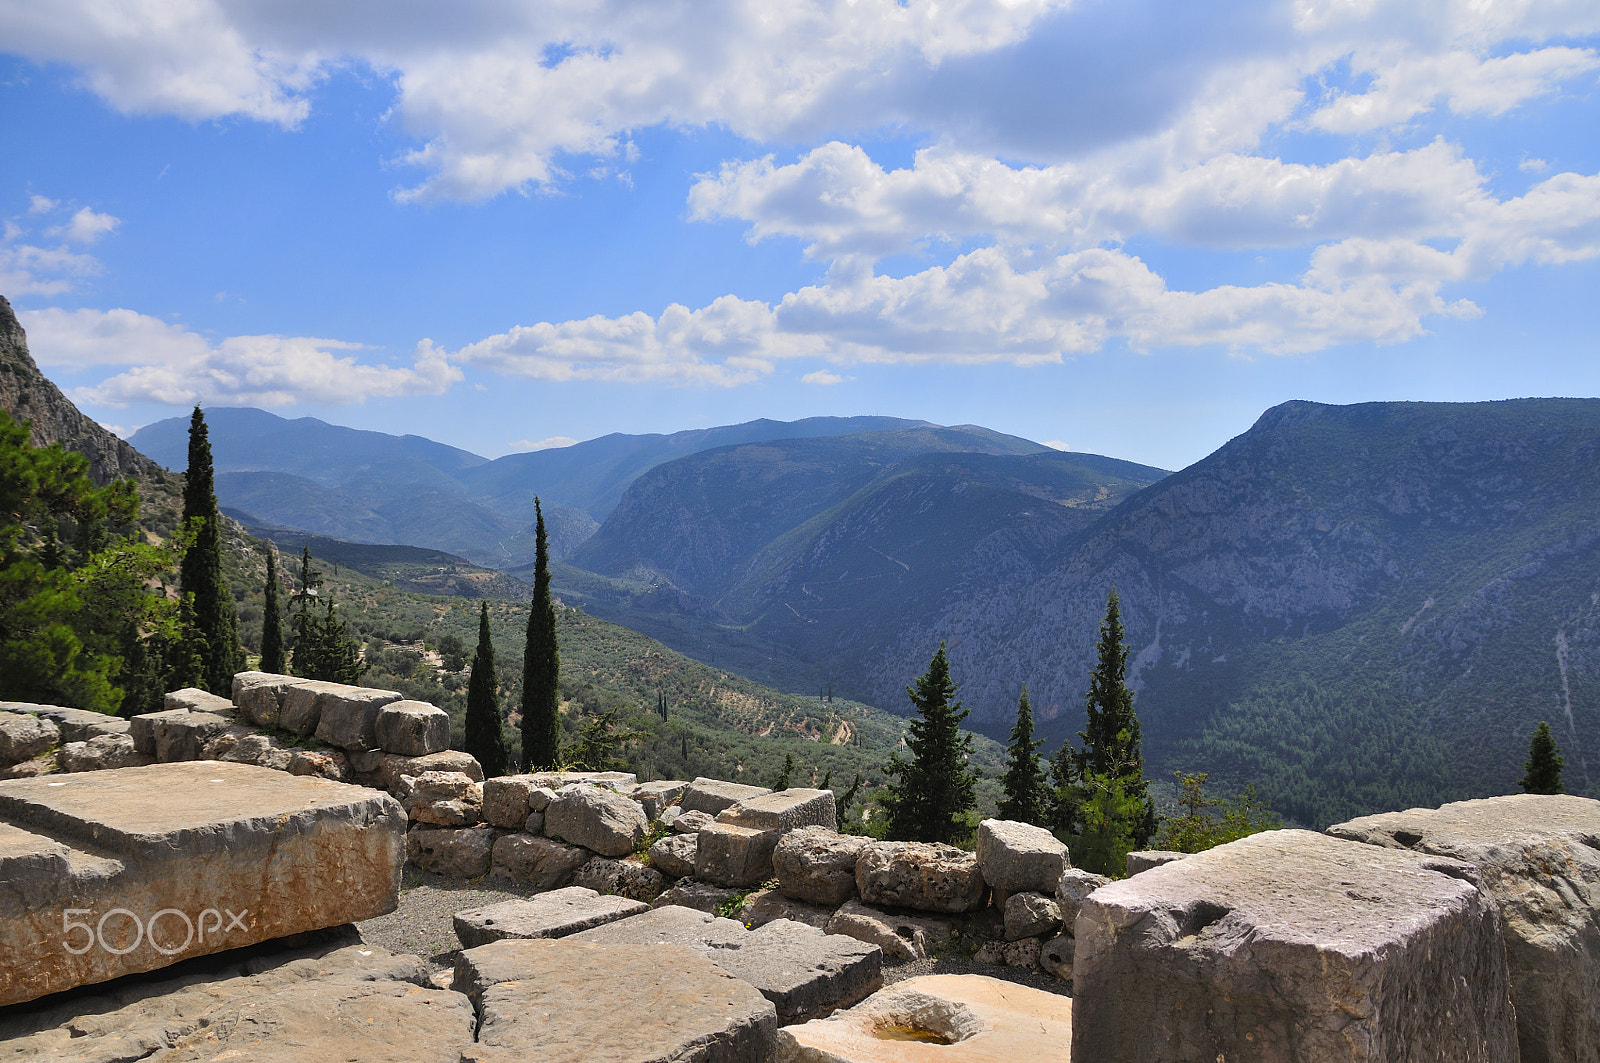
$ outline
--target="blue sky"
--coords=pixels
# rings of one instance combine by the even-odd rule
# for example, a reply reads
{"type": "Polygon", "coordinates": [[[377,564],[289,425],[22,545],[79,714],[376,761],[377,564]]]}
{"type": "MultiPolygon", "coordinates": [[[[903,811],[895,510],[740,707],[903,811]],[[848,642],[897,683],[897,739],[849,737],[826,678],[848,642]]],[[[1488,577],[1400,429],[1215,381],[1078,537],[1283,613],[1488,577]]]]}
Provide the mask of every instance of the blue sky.
{"type": "Polygon", "coordinates": [[[1600,393],[1600,3],[1254,0],[1221,5],[1075,0],[627,4],[575,0],[309,4],[236,0],[0,1],[0,111],[9,144],[0,161],[0,291],[14,302],[44,370],[93,416],[123,432],[202,403],[251,405],[391,432],[415,432],[492,456],[556,440],[823,414],[881,413],[987,427],[1175,469],[1205,455],[1278,401],[1463,400],[1600,393]]]}

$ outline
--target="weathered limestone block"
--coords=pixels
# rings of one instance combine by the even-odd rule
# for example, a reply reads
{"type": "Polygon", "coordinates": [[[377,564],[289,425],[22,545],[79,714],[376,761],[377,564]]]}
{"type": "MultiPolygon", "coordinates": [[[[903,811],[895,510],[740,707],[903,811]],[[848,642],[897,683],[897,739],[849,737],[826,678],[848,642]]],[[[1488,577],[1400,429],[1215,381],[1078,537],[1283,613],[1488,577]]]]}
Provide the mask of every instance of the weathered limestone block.
{"type": "Polygon", "coordinates": [[[1498,903],[1506,934],[1506,952],[1523,1062],[1565,1060],[1582,1063],[1600,1062],[1600,850],[1600,802],[1571,796],[1513,795],[1365,817],[1329,828],[1330,836],[1468,861],[1481,869],[1485,888],[1498,903]]]}
{"type": "Polygon", "coordinates": [[[758,884],[772,877],[772,854],[779,837],[778,831],[760,830],[715,822],[698,832],[695,858],[695,877],[701,880],[732,887],[746,887],[758,884]]]}
{"type": "Polygon", "coordinates": [[[267,727],[281,727],[283,695],[290,688],[309,681],[298,677],[255,671],[235,673],[232,683],[231,701],[248,722],[267,727]]]}
{"type": "Polygon", "coordinates": [[[615,771],[596,772],[582,771],[563,772],[538,772],[530,775],[536,785],[555,791],[570,785],[587,784],[629,795],[637,785],[637,774],[615,771]]]}
{"type": "Polygon", "coordinates": [[[985,881],[996,891],[1007,894],[1029,891],[1041,893],[1053,893],[1063,871],[1071,866],[1067,848],[1048,830],[1028,823],[1000,820],[985,820],[979,823],[976,848],[977,863],[985,881]]]}
{"type": "Polygon", "coordinates": [[[494,877],[505,878],[542,890],[550,890],[569,884],[575,871],[590,859],[591,855],[587,850],[545,838],[521,834],[500,837],[494,844],[491,873],[494,877]]]}
{"type": "Polygon", "coordinates": [[[477,1003],[482,1017],[477,1045],[462,1055],[463,1063],[540,1060],[580,1063],[768,1063],[774,1050],[776,1019],[773,1005],[745,982],[722,971],[701,954],[679,946],[595,944],[571,937],[562,939],[504,940],[464,952],[457,965],[454,988],[477,1003]]]}
{"type": "Polygon", "coordinates": [[[710,914],[726,907],[737,895],[737,891],[685,877],[653,900],[649,906],[656,908],[671,905],[683,907],[710,914]]]}
{"type": "Polygon", "coordinates": [[[1067,1059],[1063,1047],[1073,1039],[1073,999],[978,975],[933,975],[908,979],[882,990],[847,1012],[780,1030],[777,1063],[919,1063],[934,1059],[956,1063],[1006,1063],[1067,1059]],[[885,1038],[885,1030],[899,1031],[901,1037],[885,1038]]]}
{"type": "Polygon", "coordinates": [[[1431,1059],[1512,1063],[1518,1056],[1498,908],[1476,884],[1477,869],[1457,861],[1419,857],[1294,829],[1254,835],[1102,887],[1086,899],[1076,923],[1074,1058],[1117,1063],[1168,1063],[1225,1057],[1229,1063],[1288,1059],[1360,1061],[1431,1059]]]}
{"type": "Polygon", "coordinates": [[[927,916],[910,916],[882,911],[853,900],[845,903],[833,914],[825,928],[827,933],[848,936],[881,947],[886,958],[894,962],[907,962],[925,959],[935,954],[957,935],[957,926],[953,920],[927,916]]]}
{"type": "Polygon", "coordinates": [[[1127,876],[1132,876],[1155,867],[1183,859],[1189,854],[1172,851],[1149,850],[1130,852],[1125,861],[1127,876]]]}
{"type": "Polygon", "coordinates": [[[222,761],[260,766],[274,770],[287,772],[295,750],[286,746],[274,736],[267,734],[255,733],[239,728],[230,728],[213,736],[202,749],[209,756],[222,761]]]}
{"type": "Polygon", "coordinates": [[[1073,963],[1075,952],[1075,938],[1068,934],[1061,934],[1042,943],[1038,958],[1039,967],[1062,980],[1071,980],[1073,976],[1073,963]]]}
{"type": "Polygon", "coordinates": [[[663,780],[643,783],[635,787],[631,795],[644,809],[648,818],[654,822],[663,810],[679,798],[688,787],[688,782],[673,780],[663,780]]]}
{"type": "Polygon", "coordinates": [[[96,997],[75,996],[35,1014],[0,1050],[6,1060],[87,1063],[124,1063],[129,1060],[198,1061],[224,1060],[305,1063],[316,1061],[370,1060],[388,1063],[457,1063],[463,1050],[472,1048],[475,1014],[466,997],[426,985],[427,966],[415,957],[395,955],[377,946],[357,943],[285,951],[279,955],[250,955],[201,978],[193,972],[96,997]]]}
{"type": "Polygon", "coordinates": [[[446,827],[465,827],[481,822],[482,786],[463,773],[430,771],[411,779],[405,800],[409,817],[415,822],[446,827]]]}
{"type": "Polygon", "coordinates": [[[1003,962],[1008,966],[1026,969],[1038,969],[1042,942],[1040,937],[1026,937],[1005,942],[1002,949],[1003,962]]]}
{"type": "Polygon", "coordinates": [[[662,809],[654,821],[664,827],[671,828],[679,817],[683,815],[683,811],[680,806],[673,804],[662,809]]]}
{"type": "Polygon", "coordinates": [[[1110,883],[1112,879],[1075,868],[1069,868],[1063,871],[1054,892],[1060,909],[1065,934],[1072,934],[1075,921],[1085,899],[1095,890],[1110,883]]]}
{"type": "Polygon", "coordinates": [[[754,829],[776,831],[783,833],[802,827],[819,826],[831,830],[837,830],[836,802],[832,791],[794,788],[745,799],[717,814],[716,821],[754,829]]]}
{"type": "Polygon", "coordinates": [[[38,756],[59,742],[61,738],[60,729],[54,722],[28,713],[16,712],[0,712],[0,767],[9,767],[38,756]]]}
{"type": "Polygon", "coordinates": [[[757,928],[777,920],[789,920],[822,930],[826,928],[834,913],[833,908],[812,905],[793,900],[774,890],[757,890],[747,895],[744,905],[736,917],[748,927],[757,928]]]}
{"type": "Polygon", "coordinates": [[[478,878],[488,873],[495,844],[500,838],[500,832],[485,826],[450,829],[432,829],[425,827],[414,827],[406,835],[406,857],[412,864],[427,871],[454,878],[478,878]]]}
{"type": "Polygon", "coordinates": [[[958,913],[981,907],[986,896],[986,884],[980,872],[975,854],[941,843],[873,842],[863,848],[856,867],[857,888],[863,902],[872,905],[905,907],[926,911],[958,913]]]}
{"type": "Polygon", "coordinates": [[[633,852],[648,831],[648,821],[638,803],[611,790],[589,785],[579,785],[563,788],[545,809],[545,833],[605,856],[622,856],[633,852]]]}
{"type": "Polygon", "coordinates": [[[690,834],[673,834],[661,838],[652,844],[648,851],[649,863],[664,875],[673,878],[682,878],[694,875],[696,854],[698,847],[698,836],[690,834]]]}
{"type": "Polygon", "coordinates": [[[667,887],[666,879],[659,871],[636,862],[595,856],[579,868],[573,875],[574,885],[588,888],[602,894],[615,895],[643,902],[651,901],[667,887]]]}
{"type": "Polygon", "coordinates": [[[799,1021],[861,999],[881,985],[881,951],[858,940],[827,935],[811,927],[785,920],[772,922],[752,932],[739,923],[678,906],[666,906],[574,935],[572,940],[611,944],[680,945],[704,954],[725,971],[752,984],[775,1005],[780,1023],[799,1021]]]}
{"type": "Polygon", "coordinates": [[[302,736],[314,735],[320,721],[325,695],[336,695],[341,691],[349,688],[344,684],[328,681],[304,679],[298,683],[283,690],[280,699],[281,706],[278,724],[280,728],[302,736]]]}
{"type": "Polygon", "coordinates": [[[448,713],[428,703],[408,699],[389,703],[381,707],[376,718],[375,732],[379,748],[389,752],[405,756],[423,756],[448,749],[450,741],[450,721],[448,713]]]}
{"type": "Polygon", "coordinates": [[[133,717],[130,721],[130,733],[136,750],[162,763],[199,760],[206,742],[231,727],[231,718],[207,712],[178,708],[133,717]]]}
{"type": "Polygon", "coordinates": [[[459,772],[480,783],[485,780],[481,765],[465,751],[447,750],[425,756],[411,757],[385,753],[380,754],[380,764],[375,781],[379,787],[393,791],[399,787],[400,781],[405,775],[415,777],[429,771],[459,772]]]}
{"type": "Polygon", "coordinates": [[[165,693],[163,697],[163,709],[169,711],[179,709],[209,713],[231,719],[235,714],[235,707],[229,699],[198,688],[185,688],[165,693]]]}
{"type": "MultiPolygon", "coordinates": [[[[334,689],[318,690],[315,701],[318,718],[314,733],[319,741],[348,750],[369,751],[380,748],[376,732],[377,715],[383,706],[402,700],[400,692],[333,684],[334,689]]],[[[287,717],[289,700],[286,696],[285,711],[287,717]]]]}
{"type": "Polygon", "coordinates": [[[812,904],[837,906],[856,894],[855,868],[861,852],[871,840],[865,837],[839,834],[825,827],[804,827],[784,835],[775,846],[772,860],[780,891],[787,897],[812,904]]]}
{"type": "Polygon", "coordinates": [[[687,812],[699,811],[714,817],[732,805],[771,792],[765,788],[734,783],[702,777],[694,780],[683,793],[679,805],[687,812]]]}
{"type": "Polygon", "coordinates": [[[1060,906],[1054,897],[1034,892],[1015,893],[1008,897],[1004,910],[1005,935],[1007,940],[1014,942],[1020,939],[1052,934],[1062,926],[1060,906]]]}
{"type": "Polygon", "coordinates": [[[62,772],[80,772],[149,765],[155,759],[138,752],[129,734],[101,734],[87,741],[70,742],[62,746],[57,755],[58,766],[62,772]]]}
{"type": "Polygon", "coordinates": [[[60,742],[88,741],[103,734],[127,734],[130,726],[128,720],[89,710],[50,705],[27,705],[16,703],[2,702],[0,710],[26,711],[53,722],[60,730],[60,742]]]}
{"type": "Polygon", "coordinates": [[[714,823],[715,819],[712,815],[697,811],[682,812],[671,820],[669,826],[673,832],[683,834],[696,834],[701,830],[714,823]]]}
{"type": "Polygon", "coordinates": [[[506,829],[524,829],[527,818],[533,812],[542,813],[555,796],[553,791],[538,784],[533,775],[500,776],[483,781],[483,814],[485,821],[506,829]]]}
{"type": "Polygon", "coordinates": [[[341,782],[353,781],[353,775],[347,758],[343,751],[335,749],[293,749],[290,754],[287,770],[290,774],[298,775],[315,776],[341,782]]]}
{"type": "Polygon", "coordinates": [[[531,898],[509,900],[481,908],[454,913],[453,923],[456,934],[464,949],[471,949],[502,939],[560,938],[646,911],[649,906],[639,901],[617,896],[605,896],[590,888],[572,886],[539,894],[531,898]]]}
{"type": "Polygon", "coordinates": [[[0,783],[0,1006],[262,940],[373,917],[396,908],[404,846],[404,813],[392,798],[376,791],[222,762],[184,762],[0,783]],[[64,917],[85,925],[67,931],[64,917]]]}

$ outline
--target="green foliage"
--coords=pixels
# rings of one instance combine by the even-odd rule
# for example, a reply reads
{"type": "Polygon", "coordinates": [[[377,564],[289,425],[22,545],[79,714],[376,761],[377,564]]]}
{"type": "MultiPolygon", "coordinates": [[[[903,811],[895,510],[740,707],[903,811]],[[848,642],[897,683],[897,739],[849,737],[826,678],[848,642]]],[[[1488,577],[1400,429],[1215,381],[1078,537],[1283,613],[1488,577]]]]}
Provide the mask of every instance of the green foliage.
{"type": "Polygon", "coordinates": [[[487,601],[481,604],[479,637],[468,688],[465,727],[465,751],[475,757],[483,768],[486,777],[498,777],[507,774],[510,766],[511,754],[502,726],[493,642],[491,636],[487,601]]]}
{"type": "Polygon", "coordinates": [[[771,789],[775,791],[782,791],[790,788],[790,781],[795,765],[792,753],[786,753],[783,767],[775,779],[771,789]]]}
{"type": "Polygon", "coordinates": [[[524,771],[542,770],[555,767],[561,752],[560,695],[560,656],[555,613],[551,593],[547,537],[541,504],[536,496],[536,556],[533,600],[529,612],[523,663],[523,682],[521,707],[522,757],[524,771]]]}
{"type": "Polygon", "coordinates": [[[1547,722],[1540,720],[1530,741],[1528,759],[1525,763],[1525,772],[1520,784],[1524,792],[1532,794],[1552,795],[1564,793],[1561,776],[1564,760],[1557,747],[1547,722]]]}
{"type": "Polygon", "coordinates": [[[238,617],[235,602],[222,563],[222,524],[215,495],[212,456],[203,413],[197,404],[192,414],[189,432],[188,463],[183,496],[183,519],[194,535],[180,562],[179,583],[182,593],[193,597],[194,623],[191,629],[205,636],[191,645],[190,654],[202,659],[201,687],[226,696],[231,690],[232,676],[243,667],[243,653],[238,634],[238,617]]]}
{"type": "Polygon", "coordinates": [[[362,658],[360,642],[351,634],[349,623],[337,614],[334,595],[328,595],[319,612],[314,604],[322,600],[319,591],[323,584],[322,572],[312,568],[309,548],[304,548],[296,589],[291,599],[291,623],[294,633],[293,652],[290,661],[291,674],[305,678],[358,685],[370,668],[362,658]]]}
{"type": "Polygon", "coordinates": [[[276,551],[269,546],[266,550],[266,578],[264,586],[264,605],[260,648],[261,652],[260,671],[282,675],[287,665],[281,618],[280,596],[281,588],[276,567],[276,551]]]}
{"type": "Polygon", "coordinates": [[[1043,742],[1033,738],[1033,718],[1026,686],[1020,693],[1016,720],[1007,751],[1007,768],[1001,780],[1004,795],[998,810],[1001,819],[1044,825],[1047,820],[1047,787],[1044,770],[1040,766],[1038,751],[1043,742]]]}
{"type": "Polygon", "coordinates": [[[1162,850],[1195,853],[1263,831],[1282,827],[1281,819],[1260,803],[1252,785],[1234,799],[1217,799],[1204,793],[1208,773],[1186,773],[1174,772],[1180,788],[1179,804],[1184,810],[1183,815],[1164,820],[1154,840],[1155,847],[1162,850]]]}
{"type": "Polygon", "coordinates": [[[451,672],[459,672],[467,665],[467,653],[465,644],[461,638],[453,634],[446,634],[439,639],[436,648],[441,657],[441,661],[445,670],[451,672]]]}
{"type": "Polygon", "coordinates": [[[895,753],[885,771],[899,779],[885,787],[889,837],[895,840],[953,843],[970,832],[969,813],[973,810],[976,773],[967,767],[973,740],[958,727],[969,713],[951,700],[957,689],[951,677],[943,642],[925,672],[907,692],[920,717],[910,722],[905,745],[912,757],[908,762],[895,753]]]}
{"type": "Polygon", "coordinates": [[[644,737],[646,732],[618,725],[617,718],[624,710],[618,707],[593,715],[587,716],[579,727],[577,741],[562,748],[561,766],[566,769],[586,771],[624,770],[628,762],[618,754],[619,749],[644,737]]]}

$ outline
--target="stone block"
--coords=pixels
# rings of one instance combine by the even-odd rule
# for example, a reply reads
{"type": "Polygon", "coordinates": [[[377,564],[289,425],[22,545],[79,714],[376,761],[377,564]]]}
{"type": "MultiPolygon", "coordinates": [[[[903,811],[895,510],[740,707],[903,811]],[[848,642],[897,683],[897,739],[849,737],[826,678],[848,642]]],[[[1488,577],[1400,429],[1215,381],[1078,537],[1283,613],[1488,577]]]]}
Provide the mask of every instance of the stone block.
{"type": "Polygon", "coordinates": [[[713,817],[734,804],[772,792],[766,788],[746,785],[701,777],[694,780],[685,790],[680,801],[680,806],[687,812],[703,812],[713,817]]]}
{"type": "Polygon", "coordinates": [[[1053,893],[1063,871],[1071,866],[1067,847],[1047,829],[1023,822],[999,820],[984,820],[979,824],[976,847],[977,864],[986,882],[996,891],[1007,894],[1029,891],[1041,893],[1053,893]]]}
{"type": "Polygon", "coordinates": [[[983,905],[988,892],[975,854],[942,843],[873,842],[863,848],[856,867],[857,888],[862,901],[870,905],[905,907],[925,911],[956,913],[971,911],[983,905]]]}
{"type": "Polygon", "coordinates": [[[561,939],[503,940],[464,952],[457,965],[454,988],[476,1002],[481,1016],[477,1045],[461,1056],[463,1063],[510,1063],[515,1060],[546,1060],[555,1063],[766,1063],[773,1055],[777,1018],[772,1004],[747,983],[723,971],[701,954],[682,946],[597,944],[570,937],[561,939]]]}
{"type": "Polygon", "coordinates": [[[588,785],[566,787],[545,808],[545,833],[605,856],[620,856],[632,853],[643,839],[648,829],[648,822],[638,803],[610,789],[588,785]]]}
{"type": "Polygon", "coordinates": [[[447,750],[418,757],[410,757],[385,753],[380,754],[380,764],[375,781],[379,787],[393,791],[397,788],[403,775],[415,777],[429,771],[459,772],[480,783],[485,780],[481,765],[465,751],[447,750]]]}
{"type": "Polygon", "coordinates": [[[535,776],[524,774],[483,780],[483,814],[486,821],[506,829],[523,829],[530,812],[542,812],[554,795],[553,791],[540,785],[535,776]]]}
{"type": "Polygon", "coordinates": [[[35,758],[60,742],[61,734],[59,727],[48,719],[22,712],[0,712],[0,767],[7,767],[35,758]]]}
{"type": "Polygon", "coordinates": [[[833,908],[812,905],[790,899],[774,889],[754,891],[746,896],[744,905],[737,914],[737,918],[748,927],[757,928],[777,920],[788,920],[823,930],[834,915],[833,908]]]}
{"type": "Polygon", "coordinates": [[[383,914],[396,908],[404,843],[404,813],[392,797],[372,790],[234,764],[187,762],[0,782],[0,1006],[88,983],[159,968],[191,957],[383,914]],[[86,926],[64,933],[64,917],[86,926]]]}
{"type": "Polygon", "coordinates": [[[829,830],[837,830],[836,804],[832,790],[790,789],[745,799],[717,814],[716,821],[754,829],[776,831],[783,833],[802,827],[820,826],[829,830]]]}
{"type": "Polygon", "coordinates": [[[634,861],[595,856],[582,865],[572,876],[574,885],[588,888],[602,894],[615,895],[647,903],[664,891],[668,882],[659,871],[634,861]]]}
{"type": "Polygon", "coordinates": [[[55,724],[59,729],[61,742],[86,742],[103,734],[127,734],[130,726],[128,720],[88,710],[50,705],[20,705],[16,703],[0,703],[0,710],[28,711],[55,724]]]}
{"type": "Polygon", "coordinates": [[[240,728],[230,728],[213,736],[202,749],[209,757],[226,762],[248,764],[286,772],[293,757],[294,750],[286,746],[273,735],[251,732],[240,728]]]}
{"type": "Polygon", "coordinates": [[[1063,871],[1055,890],[1055,895],[1060,908],[1062,921],[1066,933],[1072,934],[1075,921],[1085,899],[1095,890],[1110,883],[1112,879],[1075,868],[1069,868],[1063,871]]]}
{"type": "Polygon", "coordinates": [[[812,904],[838,906],[856,894],[855,868],[861,852],[871,840],[865,837],[839,834],[825,827],[805,827],[786,834],[778,841],[773,854],[773,865],[779,889],[786,897],[812,904]]]}
{"type": "Polygon", "coordinates": [[[504,878],[542,890],[550,890],[569,884],[575,871],[589,860],[592,854],[586,850],[549,839],[522,834],[513,834],[499,838],[494,844],[490,873],[495,877],[504,878]]]}
{"type": "Polygon", "coordinates": [[[524,821],[521,829],[525,832],[532,835],[539,835],[543,833],[544,823],[544,813],[540,811],[530,812],[524,821]]]}
{"type": "Polygon", "coordinates": [[[322,777],[333,781],[348,782],[354,778],[347,758],[343,751],[335,749],[295,749],[290,752],[289,762],[286,770],[291,774],[322,777]]]}
{"type": "Polygon", "coordinates": [[[481,908],[454,913],[453,926],[463,949],[471,949],[505,938],[527,939],[564,937],[649,910],[648,906],[639,901],[617,896],[605,896],[592,889],[574,886],[538,894],[528,899],[514,899],[481,908]]]}
{"type": "Polygon", "coordinates": [[[1070,934],[1062,934],[1044,941],[1040,948],[1038,963],[1042,969],[1060,979],[1070,981],[1073,977],[1073,963],[1075,951],[1075,938],[1070,934]]]}
{"type": "Polygon", "coordinates": [[[640,802],[650,820],[654,822],[663,810],[679,798],[690,784],[684,781],[664,780],[642,783],[635,787],[631,794],[635,800],[640,802]]]}
{"type": "Polygon", "coordinates": [[[1420,809],[1364,817],[1329,828],[1329,835],[1357,842],[1464,860],[1480,868],[1486,890],[1497,900],[1505,929],[1507,961],[1523,1063],[1542,1060],[1600,1061],[1600,802],[1577,797],[1522,794],[1449,804],[1436,810],[1420,809]]]}
{"type": "Polygon", "coordinates": [[[587,784],[627,795],[637,786],[637,774],[615,771],[596,772],[582,771],[532,773],[531,777],[537,785],[553,791],[558,791],[565,786],[587,784]]]}
{"type": "Polygon", "coordinates": [[[430,771],[412,779],[405,802],[410,819],[419,823],[448,827],[470,826],[481,821],[482,795],[481,785],[463,773],[430,771]]]}
{"type": "Polygon", "coordinates": [[[732,887],[746,887],[759,884],[773,877],[772,854],[779,837],[778,831],[767,831],[714,822],[698,833],[695,858],[695,877],[701,880],[732,887]]]}
{"type": "Polygon", "coordinates": [[[136,750],[162,763],[197,760],[201,758],[203,748],[210,739],[231,727],[230,718],[211,713],[181,709],[173,709],[133,717],[130,721],[130,733],[136,750]]]}
{"type": "Polygon", "coordinates": [[[191,711],[211,713],[231,720],[236,712],[235,707],[229,699],[198,688],[185,688],[165,693],[163,697],[163,710],[185,709],[191,711]]]}
{"type": "Polygon", "coordinates": [[[825,928],[827,933],[847,936],[880,947],[891,962],[908,962],[925,959],[934,955],[956,936],[958,927],[953,920],[930,916],[916,916],[882,911],[853,900],[845,903],[833,914],[825,928]]]}
{"type": "Polygon", "coordinates": [[[479,827],[432,829],[425,827],[414,827],[406,835],[406,856],[411,863],[423,870],[453,878],[480,878],[489,871],[494,847],[500,836],[500,832],[488,827],[479,827]]]}
{"type": "Polygon", "coordinates": [[[319,741],[348,750],[367,751],[379,748],[376,730],[376,721],[379,710],[385,705],[402,700],[400,692],[350,686],[339,689],[319,691],[315,700],[319,716],[314,733],[319,741]]]}
{"type": "Polygon", "coordinates": [[[1137,851],[1128,853],[1125,860],[1126,873],[1130,877],[1152,868],[1183,859],[1189,854],[1172,851],[1149,850],[1151,851],[1137,851]]]}
{"type": "Polygon", "coordinates": [[[389,703],[380,708],[375,723],[375,732],[379,749],[405,756],[423,756],[448,749],[450,742],[450,719],[448,713],[430,704],[418,701],[402,700],[389,703]]]}
{"type": "Polygon", "coordinates": [[[298,677],[255,671],[235,673],[232,683],[231,701],[248,722],[264,727],[281,727],[282,705],[285,690],[309,681],[298,677]]]}
{"type": "Polygon", "coordinates": [[[1009,895],[1004,908],[1005,940],[1014,942],[1020,939],[1052,934],[1062,926],[1060,905],[1053,896],[1030,891],[1009,895]]]}
{"type": "Polygon", "coordinates": [[[916,1063],[936,1059],[950,1063],[1017,1063],[1021,1061],[1066,1060],[1064,1047],[1073,1037],[1073,1000],[1068,997],[978,975],[932,975],[908,979],[882,990],[846,1012],[780,1030],[777,1063],[916,1063]]]}
{"type": "Polygon", "coordinates": [[[659,839],[649,847],[648,856],[651,866],[670,878],[690,877],[694,874],[696,853],[698,848],[698,836],[693,834],[670,834],[659,839]]]}
{"type": "Polygon", "coordinates": [[[320,722],[322,708],[326,695],[333,695],[350,688],[343,684],[327,681],[303,679],[298,683],[283,689],[280,700],[280,713],[277,727],[301,736],[314,735],[320,722]]]}
{"type": "Polygon", "coordinates": [[[669,905],[683,907],[709,914],[714,914],[732,902],[738,895],[738,891],[685,877],[653,900],[650,905],[653,909],[669,905]]]}
{"type": "Polygon", "coordinates": [[[707,813],[696,811],[682,812],[671,820],[669,827],[673,832],[683,834],[695,834],[715,822],[715,818],[707,813]]]}
{"type": "Polygon", "coordinates": [[[87,741],[70,742],[62,746],[57,755],[58,767],[64,772],[96,771],[116,768],[142,766],[152,763],[154,759],[137,751],[129,734],[101,734],[87,741]]]}
{"type": "Polygon", "coordinates": [[[683,812],[679,805],[669,805],[660,811],[655,820],[656,823],[664,827],[671,828],[683,812]]]}
{"type": "Polygon", "coordinates": [[[1463,862],[1415,856],[1293,829],[1261,833],[1150,870],[1097,890],[1085,900],[1076,923],[1073,1057],[1113,1063],[1176,1063],[1221,1057],[1242,1063],[1285,1059],[1336,1060],[1364,1063],[1403,1059],[1439,1059],[1510,1063],[1519,1059],[1498,907],[1477,885],[1477,869],[1463,862]]]}

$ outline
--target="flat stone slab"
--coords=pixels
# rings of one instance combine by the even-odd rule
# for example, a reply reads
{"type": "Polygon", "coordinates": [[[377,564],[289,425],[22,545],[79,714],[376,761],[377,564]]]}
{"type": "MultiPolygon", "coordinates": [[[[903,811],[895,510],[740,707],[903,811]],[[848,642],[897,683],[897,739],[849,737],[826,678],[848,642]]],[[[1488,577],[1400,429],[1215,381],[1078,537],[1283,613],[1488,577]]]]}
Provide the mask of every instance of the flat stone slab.
{"type": "Polygon", "coordinates": [[[616,896],[606,896],[588,888],[574,886],[548,892],[526,899],[516,899],[453,914],[453,926],[463,948],[470,949],[506,938],[531,939],[564,937],[649,910],[645,903],[616,896]]]}
{"type": "Polygon", "coordinates": [[[1505,928],[1507,960],[1523,1061],[1562,1060],[1584,1063],[1600,1062],[1600,802],[1572,796],[1521,794],[1364,817],[1329,828],[1328,834],[1348,840],[1465,860],[1481,869],[1485,889],[1498,901],[1505,928]]]}
{"type": "Polygon", "coordinates": [[[765,788],[700,777],[694,780],[681,795],[680,806],[685,812],[702,812],[714,817],[736,803],[773,792],[765,788]]]}
{"type": "Polygon", "coordinates": [[[0,702],[0,712],[9,711],[32,714],[52,722],[59,728],[61,742],[88,741],[103,734],[126,734],[129,730],[129,720],[83,709],[43,704],[0,702]]]}
{"type": "Polygon", "coordinates": [[[454,988],[476,1002],[481,1018],[477,1044],[461,1055],[463,1063],[676,1063],[769,1063],[774,1052],[777,1020],[773,1005],[748,983],[725,972],[696,951],[677,945],[602,944],[567,938],[556,940],[504,940],[464,952],[456,966],[454,988]]]}
{"type": "Polygon", "coordinates": [[[953,1063],[1024,1063],[1069,1059],[1064,1048],[1072,1040],[1072,998],[978,975],[933,975],[908,979],[881,991],[855,1007],[831,1017],[780,1030],[778,1063],[928,1063],[935,1060],[953,1063]]]}
{"type": "Polygon", "coordinates": [[[1261,1061],[1293,1059],[1378,1063],[1406,1059],[1514,1063],[1518,1055],[1498,907],[1476,884],[1477,869],[1460,862],[1381,849],[1296,829],[1257,834],[1099,888],[1085,899],[1075,925],[1073,1058],[1104,1063],[1188,1063],[1195,1060],[1261,1061]]]}
{"type": "Polygon", "coordinates": [[[260,941],[368,918],[395,910],[404,855],[404,814],[397,801],[382,792],[243,764],[191,761],[0,782],[0,1006],[260,941]]]}

